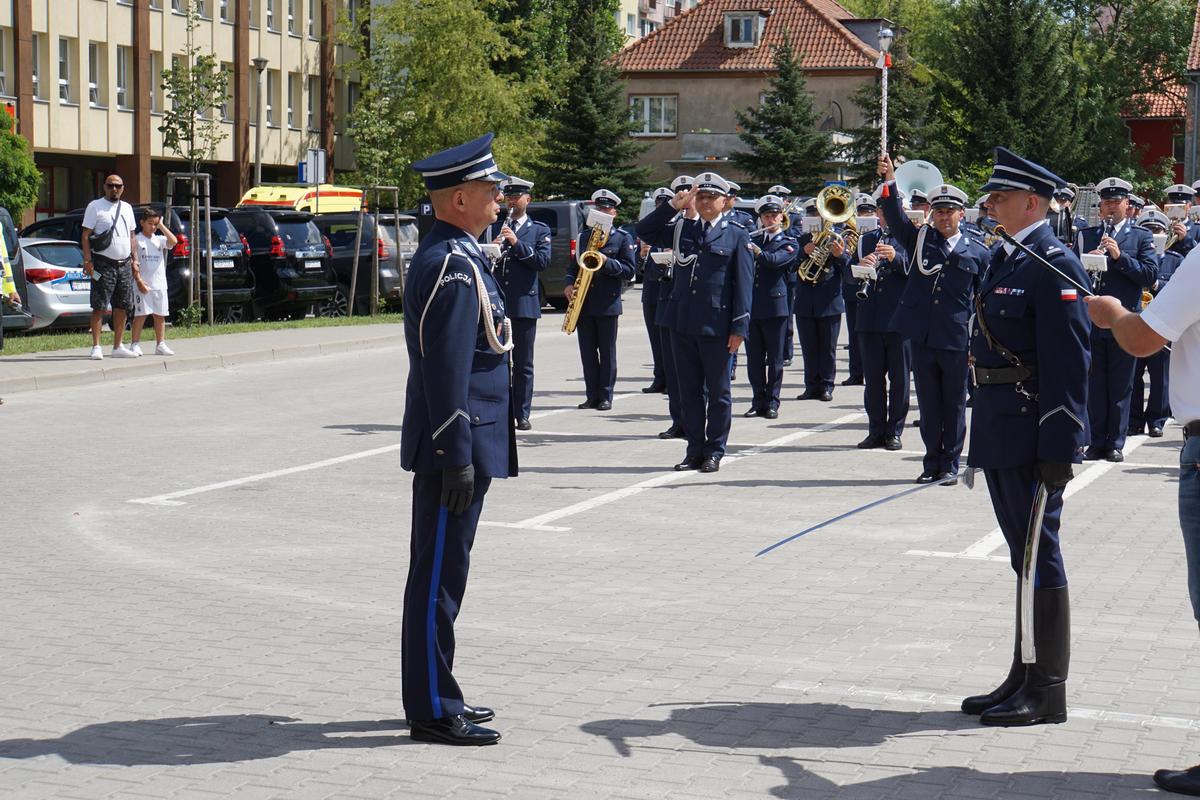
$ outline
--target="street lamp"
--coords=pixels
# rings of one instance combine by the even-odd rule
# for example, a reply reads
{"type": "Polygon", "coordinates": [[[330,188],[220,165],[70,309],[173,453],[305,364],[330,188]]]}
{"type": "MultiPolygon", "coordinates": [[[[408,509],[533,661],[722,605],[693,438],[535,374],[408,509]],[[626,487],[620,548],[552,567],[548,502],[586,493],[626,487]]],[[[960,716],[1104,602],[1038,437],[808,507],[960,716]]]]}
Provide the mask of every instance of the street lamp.
{"type": "Polygon", "coordinates": [[[252,58],[252,64],[256,71],[256,132],[254,182],[255,188],[262,184],[262,145],[263,125],[262,110],[263,106],[262,95],[262,76],[268,62],[266,58],[261,57],[252,58]]]}
{"type": "Polygon", "coordinates": [[[888,148],[887,133],[888,85],[888,69],[891,64],[890,52],[895,35],[892,29],[881,25],[878,31],[878,42],[880,57],[878,64],[881,69],[881,130],[880,134],[881,140],[881,156],[886,156],[888,148]]]}

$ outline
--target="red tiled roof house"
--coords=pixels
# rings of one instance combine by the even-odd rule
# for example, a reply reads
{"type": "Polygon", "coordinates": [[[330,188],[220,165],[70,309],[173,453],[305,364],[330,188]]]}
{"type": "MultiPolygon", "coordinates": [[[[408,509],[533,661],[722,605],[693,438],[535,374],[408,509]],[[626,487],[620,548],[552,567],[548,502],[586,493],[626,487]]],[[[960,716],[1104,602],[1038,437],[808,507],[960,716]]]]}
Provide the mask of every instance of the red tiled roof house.
{"type": "MultiPolygon", "coordinates": [[[[850,99],[859,85],[878,82],[876,43],[881,20],[859,19],[833,0],[704,0],[698,6],[679,15],[659,29],[618,53],[617,64],[627,85],[631,113],[643,128],[635,135],[651,145],[641,159],[660,183],[680,173],[692,174],[707,168],[739,181],[746,177],[726,162],[730,153],[744,148],[737,135],[736,111],[758,104],[773,73],[774,47],[782,42],[786,30],[806,72],[807,85],[824,120],[821,127],[832,136],[861,124],[861,115],[850,99]]],[[[830,178],[837,178],[837,165],[830,165],[830,178]]]]}

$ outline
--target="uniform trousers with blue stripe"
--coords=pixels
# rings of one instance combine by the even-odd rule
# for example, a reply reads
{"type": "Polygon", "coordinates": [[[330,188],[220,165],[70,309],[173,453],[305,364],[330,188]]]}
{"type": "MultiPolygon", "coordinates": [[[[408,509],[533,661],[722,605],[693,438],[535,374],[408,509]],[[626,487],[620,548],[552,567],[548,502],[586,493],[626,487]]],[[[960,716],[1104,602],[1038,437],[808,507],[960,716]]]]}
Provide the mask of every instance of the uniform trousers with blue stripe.
{"type": "Polygon", "coordinates": [[[1140,430],[1146,426],[1164,428],[1170,415],[1169,400],[1169,353],[1164,350],[1151,356],[1137,359],[1132,394],[1130,416],[1128,428],[1140,430]],[[1146,397],[1146,378],[1147,374],[1149,379],[1149,398],[1146,397]]]}
{"type": "Polygon", "coordinates": [[[1091,370],[1089,376],[1088,403],[1088,414],[1090,427],[1090,446],[1098,448],[1119,450],[1124,448],[1129,420],[1136,358],[1123,350],[1117,343],[1110,332],[1093,330],[1091,338],[1091,370]]]}
{"type": "Polygon", "coordinates": [[[683,428],[683,422],[677,372],[674,354],[671,342],[672,336],[672,330],[666,326],[660,324],[657,328],[663,362],[665,381],[667,386],[668,406],[672,427],[683,428]]]}
{"type": "MultiPolygon", "coordinates": [[[[787,325],[785,342],[784,359],[790,362],[794,359],[795,326],[793,317],[790,313],[787,318],[787,325]]],[[[786,283],[787,309],[794,309],[795,299],[795,286],[790,282],[786,283]]]]}
{"type": "Polygon", "coordinates": [[[663,360],[661,339],[659,333],[659,326],[655,323],[658,305],[654,304],[642,303],[643,316],[650,344],[653,364],[653,385],[660,385],[665,384],[665,366],[663,360]]]}
{"type": "Polygon", "coordinates": [[[727,337],[686,334],[674,331],[671,340],[677,375],[682,422],[687,442],[686,458],[691,459],[714,457],[718,459],[723,457],[732,419],[731,385],[729,380],[730,360],[727,337]]]}
{"type": "Polygon", "coordinates": [[[752,407],[758,410],[778,409],[783,381],[783,361],[785,357],[785,340],[789,316],[771,318],[752,319],[746,344],[747,352],[747,376],[753,391],[752,407]]]}
{"type": "Polygon", "coordinates": [[[514,419],[528,419],[531,412],[534,370],[534,349],[538,319],[515,318],[511,320],[513,348],[512,353],[512,376],[514,408],[514,419]]]}
{"type": "Polygon", "coordinates": [[[935,474],[943,472],[958,474],[961,453],[964,446],[966,430],[965,418],[968,375],[968,355],[966,351],[936,349],[911,341],[912,364],[920,415],[920,432],[925,448],[923,467],[926,472],[935,474]]]}
{"type": "Polygon", "coordinates": [[[414,473],[409,572],[404,595],[402,646],[402,687],[404,707],[407,719],[424,721],[462,714],[464,709],[463,694],[452,673],[455,649],[454,622],[458,614],[467,582],[470,555],[484,499],[492,480],[488,477],[476,477],[472,502],[461,515],[453,515],[440,505],[442,478],[440,473],[414,473]]]}
{"type": "Polygon", "coordinates": [[[580,316],[576,330],[581,357],[587,400],[593,403],[612,400],[617,373],[617,339],[619,316],[615,315],[600,316],[580,316]]]}
{"type": "Polygon", "coordinates": [[[896,332],[878,333],[861,331],[858,336],[864,371],[864,405],[868,417],[869,435],[901,437],[910,405],[910,375],[911,359],[909,342],[896,332]]]}
{"type": "Polygon", "coordinates": [[[808,317],[796,315],[795,321],[801,345],[805,388],[809,391],[833,391],[836,374],[836,348],[841,325],[842,315],[823,317],[808,317]]]}
{"type": "MultiPolygon", "coordinates": [[[[1011,567],[1020,576],[1032,506],[1037,482],[1031,465],[1012,468],[983,470],[996,516],[1009,548],[1011,567]]],[[[1066,586],[1067,582],[1059,538],[1060,518],[1063,505],[1063,489],[1049,491],[1043,521],[1036,563],[1035,588],[1051,589],[1066,586]]]]}
{"type": "Polygon", "coordinates": [[[858,296],[852,292],[844,294],[844,300],[846,308],[846,320],[850,333],[848,344],[848,355],[849,359],[848,370],[850,379],[863,379],[863,370],[860,349],[857,337],[854,333],[856,329],[856,322],[858,307],[858,296]]]}

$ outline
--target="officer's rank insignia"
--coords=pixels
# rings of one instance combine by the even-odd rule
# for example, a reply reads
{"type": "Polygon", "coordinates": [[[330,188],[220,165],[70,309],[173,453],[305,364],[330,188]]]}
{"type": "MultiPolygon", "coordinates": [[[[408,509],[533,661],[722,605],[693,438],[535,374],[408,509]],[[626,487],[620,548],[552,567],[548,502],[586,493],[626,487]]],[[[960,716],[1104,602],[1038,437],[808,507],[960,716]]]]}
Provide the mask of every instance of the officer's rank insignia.
{"type": "Polygon", "coordinates": [[[1020,296],[1025,293],[1025,289],[1018,287],[998,287],[992,292],[996,295],[1015,296],[1020,296]]]}

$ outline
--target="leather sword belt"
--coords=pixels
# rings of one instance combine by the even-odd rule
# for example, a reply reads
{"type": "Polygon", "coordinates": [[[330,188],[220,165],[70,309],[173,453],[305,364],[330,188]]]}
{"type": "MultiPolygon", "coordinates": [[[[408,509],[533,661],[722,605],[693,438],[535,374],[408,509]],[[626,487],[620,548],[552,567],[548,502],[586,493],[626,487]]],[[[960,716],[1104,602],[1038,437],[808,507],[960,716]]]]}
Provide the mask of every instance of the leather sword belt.
{"type": "Polygon", "coordinates": [[[1194,420],[1183,426],[1184,439],[1200,435],[1200,420],[1194,420]]]}
{"type": "Polygon", "coordinates": [[[991,369],[972,366],[971,370],[976,386],[1006,384],[1015,384],[1034,379],[1037,375],[1036,366],[1028,366],[995,368],[991,369]]]}

